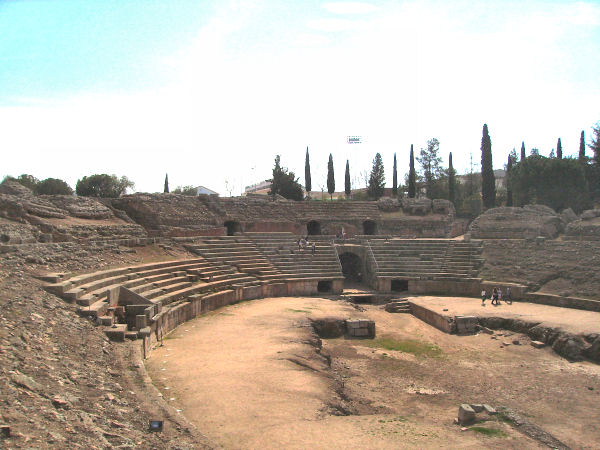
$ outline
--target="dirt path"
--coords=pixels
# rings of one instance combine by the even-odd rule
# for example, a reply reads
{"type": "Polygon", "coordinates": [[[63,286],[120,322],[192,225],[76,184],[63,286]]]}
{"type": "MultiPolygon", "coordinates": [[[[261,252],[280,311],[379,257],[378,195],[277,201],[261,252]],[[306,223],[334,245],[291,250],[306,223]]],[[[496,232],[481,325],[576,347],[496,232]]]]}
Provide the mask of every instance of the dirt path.
{"type": "Polygon", "coordinates": [[[472,430],[463,432],[453,422],[459,404],[465,402],[504,405],[516,410],[572,447],[591,448],[600,440],[600,431],[596,424],[600,385],[600,367],[586,363],[569,364],[547,350],[536,350],[528,345],[500,349],[497,341],[486,335],[461,337],[444,334],[409,315],[387,313],[378,306],[366,305],[361,312],[346,302],[312,298],[279,298],[252,301],[234,305],[186,323],[173,332],[162,347],[156,348],[147,362],[148,371],[164,396],[213,441],[227,448],[534,448],[539,445],[500,421],[484,422],[482,427],[494,430],[492,437],[472,430]],[[378,338],[374,340],[324,339],[322,353],[331,357],[331,368],[316,350],[317,341],[307,318],[322,316],[349,318],[367,317],[376,321],[378,338]]]}

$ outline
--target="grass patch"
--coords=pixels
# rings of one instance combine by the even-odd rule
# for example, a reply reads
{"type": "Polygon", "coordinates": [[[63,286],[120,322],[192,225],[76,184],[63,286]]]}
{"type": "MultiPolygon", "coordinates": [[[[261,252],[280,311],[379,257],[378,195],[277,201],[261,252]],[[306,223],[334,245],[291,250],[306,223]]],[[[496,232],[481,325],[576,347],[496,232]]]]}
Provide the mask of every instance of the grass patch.
{"type": "Polygon", "coordinates": [[[360,343],[371,347],[382,348],[387,350],[400,351],[406,353],[410,353],[416,356],[438,357],[442,355],[442,350],[437,345],[425,342],[414,340],[395,339],[388,337],[380,337],[382,338],[377,338],[371,341],[364,341],[360,343]]]}
{"type": "Polygon", "coordinates": [[[490,428],[479,426],[474,426],[470,428],[470,430],[490,437],[507,437],[507,434],[503,431],[499,429],[495,428],[490,428]]]}

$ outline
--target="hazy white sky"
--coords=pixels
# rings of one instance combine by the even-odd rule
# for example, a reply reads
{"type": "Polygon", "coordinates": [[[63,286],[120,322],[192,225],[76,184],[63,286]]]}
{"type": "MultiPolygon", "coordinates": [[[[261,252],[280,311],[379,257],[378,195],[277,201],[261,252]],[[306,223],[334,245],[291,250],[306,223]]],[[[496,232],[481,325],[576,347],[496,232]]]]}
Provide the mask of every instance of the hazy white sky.
{"type": "Polygon", "coordinates": [[[400,179],[407,170],[411,143],[417,152],[430,138],[437,137],[445,164],[450,151],[459,172],[468,171],[470,154],[478,164],[483,123],[489,124],[495,168],[502,167],[510,150],[525,141],[527,151],[534,147],[548,155],[560,136],[565,155],[577,155],[581,129],[589,136],[592,125],[600,119],[600,3],[588,1],[373,1],[369,2],[279,1],[106,0],[98,3],[85,0],[0,0],[0,176],[28,173],[40,178],[61,177],[74,187],[78,178],[95,173],[126,175],[136,183],[136,191],[161,192],[166,171],[171,185],[203,185],[224,194],[239,194],[245,186],[270,177],[275,155],[304,182],[304,155],[309,146],[314,191],[325,187],[327,156],[333,154],[338,191],[342,190],[346,158],[350,160],[351,176],[359,188],[376,152],[381,152],[390,186],[393,154],[397,153],[400,179]],[[347,145],[347,135],[363,136],[362,145],[347,145]]]}

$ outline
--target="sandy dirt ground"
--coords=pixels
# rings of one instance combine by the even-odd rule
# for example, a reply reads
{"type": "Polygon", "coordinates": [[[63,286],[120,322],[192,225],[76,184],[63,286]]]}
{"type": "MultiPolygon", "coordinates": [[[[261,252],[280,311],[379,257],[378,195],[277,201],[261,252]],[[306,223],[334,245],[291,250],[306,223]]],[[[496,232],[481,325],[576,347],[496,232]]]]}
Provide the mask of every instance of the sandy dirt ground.
{"type": "Polygon", "coordinates": [[[511,408],[573,448],[598,448],[600,430],[597,419],[600,396],[600,367],[589,362],[569,363],[548,349],[533,349],[526,336],[506,332],[506,339],[519,339],[524,345],[499,348],[501,343],[485,334],[470,336],[448,335],[407,314],[389,314],[377,305],[353,305],[344,301],[315,298],[277,298],[245,302],[227,307],[181,325],[152,354],[147,363],[148,372],[164,397],[212,441],[228,448],[546,448],[495,417],[478,425],[494,431],[491,436],[471,428],[465,431],[453,423],[460,403],[484,403],[511,408]],[[377,323],[377,340],[323,339],[321,354],[317,353],[318,341],[308,318],[331,317],[345,318],[370,318],[377,323]],[[430,349],[422,354],[409,347],[391,351],[385,342],[430,349]]]}

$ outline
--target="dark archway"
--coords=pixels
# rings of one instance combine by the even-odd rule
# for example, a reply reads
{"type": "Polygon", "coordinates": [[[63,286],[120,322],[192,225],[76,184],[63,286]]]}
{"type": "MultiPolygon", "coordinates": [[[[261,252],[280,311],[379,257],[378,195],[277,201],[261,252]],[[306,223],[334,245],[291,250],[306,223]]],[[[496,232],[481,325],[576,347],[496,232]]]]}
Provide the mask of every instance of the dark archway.
{"type": "Polygon", "coordinates": [[[333,286],[333,282],[330,280],[320,280],[322,281],[318,281],[317,287],[317,291],[321,293],[330,293],[332,290],[333,286]]]}
{"type": "Polygon", "coordinates": [[[236,233],[240,233],[241,231],[241,227],[239,222],[235,221],[227,221],[223,224],[227,229],[227,234],[228,236],[232,236],[236,233]]]}
{"type": "Polygon", "coordinates": [[[310,235],[321,235],[321,226],[319,222],[315,221],[311,221],[307,223],[307,234],[310,235]]]}
{"type": "Polygon", "coordinates": [[[391,281],[391,288],[390,286],[391,291],[398,292],[408,291],[408,280],[394,279],[392,280],[391,281]]]}
{"type": "Polygon", "coordinates": [[[342,266],[342,271],[344,276],[346,280],[361,283],[363,278],[362,271],[363,264],[360,257],[353,253],[346,252],[339,255],[340,262],[342,266]]]}
{"type": "Polygon", "coordinates": [[[376,223],[375,221],[371,220],[365,220],[363,223],[363,234],[366,235],[376,235],[377,230],[376,223]]]}

